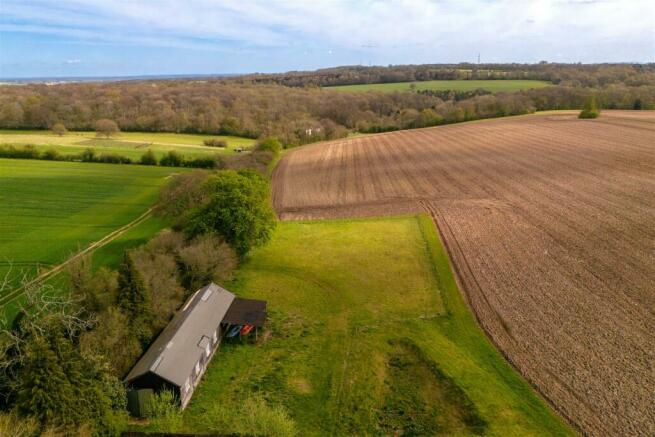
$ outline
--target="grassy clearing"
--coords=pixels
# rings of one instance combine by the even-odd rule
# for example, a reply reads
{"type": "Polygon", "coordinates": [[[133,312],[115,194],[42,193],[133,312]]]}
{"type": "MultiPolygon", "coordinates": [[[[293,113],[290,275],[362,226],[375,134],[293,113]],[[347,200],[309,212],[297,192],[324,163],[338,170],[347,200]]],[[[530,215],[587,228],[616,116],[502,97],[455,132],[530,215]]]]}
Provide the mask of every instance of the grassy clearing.
{"type": "Polygon", "coordinates": [[[224,345],[214,360],[181,420],[174,426],[152,423],[146,431],[233,432],[262,435],[423,435],[428,434],[465,435],[568,435],[572,433],[504,360],[479,329],[457,290],[448,262],[433,225],[427,216],[377,219],[280,223],[271,244],[255,251],[229,287],[242,296],[268,299],[271,331],[257,344],[224,345]]]}
{"type": "Polygon", "coordinates": [[[24,160],[0,159],[0,252],[3,256],[0,265],[0,275],[4,276],[13,264],[12,277],[16,279],[23,274],[34,275],[38,270],[62,261],[80,248],[100,239],[114,230],[137,218],[153,204],[167,175],[184,170],[170,168],[24,160]]]}
{"type": "Polygon", "coordinates": [[[28,130],[0,130],[0,145],[5,144],[19,146],[28,144],[35,145],[40,151],[54,149],[63,154],[77,154],[89,147],[96,149],[98,153],[116,153],[134,159],[139,159],[147,149],[151,149],[159,158],[172,149],[186,155],[195,157],[216,154],[233,154],[236,147],[252,147],[256,140],[230,136],[216,136],[192,134],[129,132],[122,132],[110,139],[97,138],[95,132],[72,132],[60,137],[48,131],[28,130]],[[210,138],[226,141],[228,147],[222,148],[207,147],[203,145],[203,141],[210,138]]]}
{"type": "Polygon", "coordinates": [[[414,84],[417,90],[454,91],[472,91],[476,89],[483,89],[493,92],[511,92],[528,89],[536,88],[540,88],[552,85],[551,83],[545,81],[531,80],[435,80],[431,81],[409,82],[374,84],[350,85],[329,87],[329,89],[347,91],[361,92],[372,91],[394,92],[395,91],[411,91],[410,85],[414,84]]]}

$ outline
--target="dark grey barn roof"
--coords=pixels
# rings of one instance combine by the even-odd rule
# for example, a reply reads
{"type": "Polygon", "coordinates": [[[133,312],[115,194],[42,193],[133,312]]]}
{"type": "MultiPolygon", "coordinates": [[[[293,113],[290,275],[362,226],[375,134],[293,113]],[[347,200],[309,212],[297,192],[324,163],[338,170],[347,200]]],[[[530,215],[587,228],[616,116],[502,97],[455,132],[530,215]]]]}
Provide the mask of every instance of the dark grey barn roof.
{"type": "Polygon", "coordinates": [[[264,325],[266,318],[266,309],[267,305],[266,301],[240,298],[241,297],[236,297],[230,306],[222,322],[235,325],[252,325],[256,327],[261,327],[264,325]]]}
{"type": "Polygon", "coordinates": [[[195,365],[203,354],[206,341],[211,338],[225,316],[235,298],[234,294],[212,283],[202,288],[191,296],[132,369],[125,379],[127,383],[146,373],[151,372],[180,387],[184,385],[186,380],[192,373],[195,365]]]}

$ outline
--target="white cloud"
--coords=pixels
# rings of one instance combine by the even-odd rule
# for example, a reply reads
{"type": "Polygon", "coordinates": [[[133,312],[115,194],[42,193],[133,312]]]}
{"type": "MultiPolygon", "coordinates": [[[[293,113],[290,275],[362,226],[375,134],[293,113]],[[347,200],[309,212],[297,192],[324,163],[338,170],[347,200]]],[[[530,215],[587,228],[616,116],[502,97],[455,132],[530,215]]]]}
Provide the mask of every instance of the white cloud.
{"type": "Polygon", "coordinates": [[[369,0],[330,0],[322,1],[300,0],[140,0],[33,0],[28,3],[18,0],[2,0],[0,25],[4,31],[38,32],[69,36],[90,41],[179,47],[202,50],[257,49],[293,48],[297,46],[322,48],[323,54],[328,49],[358,51],[392,57],[432,56],[436,62],[441,57],[460,54],[460,59],[481,51],[489,59],[533,61],[558,54],[570,60],[594,54],[610,53],[621,46],[630,47],[629,53],[651,61],[655,52],[655,4],[650,0],[575,1],[543,0],[526,1],[514,0],[489,1],[485,0],[403,0],[391,1],[369,0]]]}

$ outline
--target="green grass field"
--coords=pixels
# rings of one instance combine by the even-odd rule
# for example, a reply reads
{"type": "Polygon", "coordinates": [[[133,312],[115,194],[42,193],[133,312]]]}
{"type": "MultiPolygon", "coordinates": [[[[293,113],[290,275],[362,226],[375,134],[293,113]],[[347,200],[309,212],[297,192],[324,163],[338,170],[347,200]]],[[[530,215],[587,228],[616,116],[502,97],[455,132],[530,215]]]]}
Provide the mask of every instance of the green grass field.
{"type": "MultiPolygon", "coordinates": [[[[155,203],[160,188],[168,175],[182,170],[174,168],[25,160],[0,159],[0,252],[3,258],[0,262],[0,277],[4,277],[9,271],[14,284],[24,274],[32,277],[39,268],[46,268],[64,260],[73,253],[137,218],[155,203]]],[[[144,229],[146,225],[142,224],[135,229],[144,229]]],[[[4,303],[0,295],[0,304],[4,303]]]]}
{"type": "Polygon", "coordinates": [[[224,344],[212,362],[192,400],[179,420],[156,421],[136,428],[150,431],[216,433],[242,433],[250,435],[441,435],[540,436],[573,434],[491,345],[477,325],[459,293],[433,223],[427,216],[353,220],[280,223],[271,244],[256,250],[227,287],[242,296],[268,300],[270,330],[255,344],[224,344]]]}
{"type": "Polygon", "coordinates": [[[63,154],[77,154],[90,147],[96,149],[97,153],[115,153],[135,159],[139,159],[147,149],[151,149],[159,158],[172,149],[185,155],[194,157],[216,154],[232,154],[237,147],[247,148],[254,145],[255,140],[244,138],[228,136],[217,136],[190,134],[131,132],[122,132],[111,139],[97,138],[95,132],[70,132],[60,137],[48,131],[28,130],[0,130],[0,145],[10,145],[19,146],[29,144],[36,146],[40,151],[54,149],[63,154]],[[202,142],[208,138],[224,140],[227,144],[226,148],[205,147],[202,142]]]}
{"type": "MultiPolygon", "coordinates": [[[[145,220],[118,236],[107,244],[95,250],[91,254],[92,264],[94,269],[105,267],[111,269],[117,269],[123,258],[124,252],[129,249],[137,247],[147,243],[150,239],[167,226],[167,223],[160,218],[155,216],[150,216],[145,220]]],[[[0,304],[0,326],[5,322],[10,323],[18,313],[20,309],[25,303],[24,296],[18,296],[4,304],[0,304]]],[[[66,269],[48,279],[44,282],[54,290],[63,290],[67,289],[69,280],[66,269]]]]}
{"type": "Polygon", "coordinates": [[[416,90],[427,90],[444,91],[448,90],[459,91],[471,91],[477,89],[483,89],[493,92],[513,92],[521,90],[551,86],[551,82],[532,80],[435,80],[431,81],[369,84],[338,86],[328,87],[328,89],[335,90],[359,92],[374,91],[392,92],[399,91],[411,91],[410,85],[414,84],[416,90]]]}

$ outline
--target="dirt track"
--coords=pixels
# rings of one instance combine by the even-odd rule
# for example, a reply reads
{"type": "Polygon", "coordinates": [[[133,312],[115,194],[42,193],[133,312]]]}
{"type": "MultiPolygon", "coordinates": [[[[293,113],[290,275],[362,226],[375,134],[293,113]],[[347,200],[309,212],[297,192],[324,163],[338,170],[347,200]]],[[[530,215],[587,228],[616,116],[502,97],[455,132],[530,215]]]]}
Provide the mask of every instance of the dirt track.
{"type": "Polygon", "coordinates": [[[81,257],[94,251],[106,245],[124,233],[145,221],[152,214],[153,208],[149,208],[137,218],[130,222],[113,231],[99,240],[91,243],[86,247],[68,258],[62,262],[51,267],[17,288],[13,290],[5,295],[0,297],[0,305],[4,305],[18,298],[26,288],[36,283],[40,283],[60,272],[70,264],[81,257]]]}
{"type": "Polygon", "coordinates": [[[463,290],[481,325],[507,357],[569,420],[590,435],[655,435],[655,112],[605,111],[598,120],[579,120],[572,114],[527,116],[401,132],[322,143],[301,148],[286,156],[275,169],[273,200],[281,219],[307,219],[392,214],[425,210],[433,216],[445,240],[463,290]]]}

